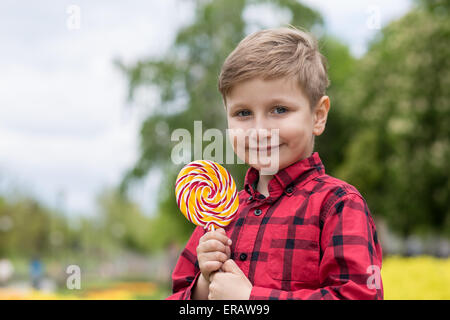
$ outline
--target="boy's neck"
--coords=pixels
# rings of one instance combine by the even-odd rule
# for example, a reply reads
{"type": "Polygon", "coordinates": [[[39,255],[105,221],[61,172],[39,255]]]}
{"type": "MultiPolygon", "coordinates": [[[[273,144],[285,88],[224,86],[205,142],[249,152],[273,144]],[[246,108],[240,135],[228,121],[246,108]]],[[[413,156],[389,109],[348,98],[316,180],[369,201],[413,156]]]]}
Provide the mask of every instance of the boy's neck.
{"type": "Polygon", "coordinates": [[[266,197],[270,196],[269,195],[268,186],[269,182],[273,177],[273,175],[261,175],[260,173],[257,186],[257,191],[264,195],[266,197]]]}

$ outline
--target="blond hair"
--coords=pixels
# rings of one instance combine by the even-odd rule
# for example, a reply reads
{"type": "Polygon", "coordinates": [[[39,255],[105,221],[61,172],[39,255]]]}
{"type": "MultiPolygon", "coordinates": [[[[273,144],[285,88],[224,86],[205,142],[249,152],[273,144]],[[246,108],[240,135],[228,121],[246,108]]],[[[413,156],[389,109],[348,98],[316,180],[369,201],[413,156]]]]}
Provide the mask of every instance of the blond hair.
{"type": "Polygon", "coordinates": [[[257,77],[261,77],[266,80],[284,77],[295,77],[308,97],[312,110],[321,97],[325,95],[325,91],[329,84],[327,73],[327,62],[324,56],[319,52],[317,41],[314,36],[289,24],[288,27],[261,30],[246,36],[229,55],[224,62],[219,77],[218,88],[223,98],[224,105],[226,106],[226,97],[237,83],[257,77]]]}

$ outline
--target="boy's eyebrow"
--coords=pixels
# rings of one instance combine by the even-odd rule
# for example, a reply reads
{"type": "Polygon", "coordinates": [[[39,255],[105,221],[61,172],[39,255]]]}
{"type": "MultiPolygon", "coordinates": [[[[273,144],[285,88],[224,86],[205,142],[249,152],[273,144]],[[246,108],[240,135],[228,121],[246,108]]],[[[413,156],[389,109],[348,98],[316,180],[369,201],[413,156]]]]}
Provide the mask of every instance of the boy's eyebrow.
{"type": "Polygon", "coordinates": [[[246,107],[248,105],[244,103],[239,103],[241,102],[230,105],[230,109],[229,107],[230,112],[234,110],[235,109],[242,107],[246,107]]]}
{"type": "MultiPolygon", "coordinates": [[[[266,104],[270,106],[271,105],[278,104],[282,104],[295,105],[295,103],[294,102],[290,102],[287,100],[283,98],[271,98],[266,104]]],[[[237,103],[231,105],[230,107],[230,111],[242,107],[248,107],[249,105],[249,104],[241,102],[237,102],[237,103]]]]}

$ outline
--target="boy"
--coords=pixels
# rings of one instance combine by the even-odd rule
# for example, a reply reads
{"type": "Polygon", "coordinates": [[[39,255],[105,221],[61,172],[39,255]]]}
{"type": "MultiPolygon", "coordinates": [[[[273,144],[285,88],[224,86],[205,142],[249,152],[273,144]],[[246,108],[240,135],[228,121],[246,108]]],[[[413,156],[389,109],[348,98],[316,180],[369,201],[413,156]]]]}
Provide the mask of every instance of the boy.
{"type": "Polygon", "coordinates": [[[324,57],[318,52],[316,40],[307,33],[291,27],[258,31],[244,38],[225,61],[219,79],[219,89],[223,98],[229,129],[258,130],[256,151],[277,152],[279,169],[274,175],[260,174],[264,166],[258,162],[254,164],[249,162],[249,154],[256,150],[246,141],[244,148],[237,148],[234,138],[232,144],[237,155],[251,165],[246,174],[244,188],[239,194],[240,203],[237,216],[227,228],[205,233],[202,227],[196,228],[181,255],[173,273],[173,293],[169,299],[384,299],[380,274],[382,250],[377,238],[375,226],[366,202],[354,186],[326,174],[318,153],[314,151],[314,137],[323,133],[330,105],[329,97],[324,94],[329,83],[324,57]],[[279,129],[278,137],[272,137],[271,129],[279,129]],[[266,138],[266,145],[260,142],[266,138]]]}

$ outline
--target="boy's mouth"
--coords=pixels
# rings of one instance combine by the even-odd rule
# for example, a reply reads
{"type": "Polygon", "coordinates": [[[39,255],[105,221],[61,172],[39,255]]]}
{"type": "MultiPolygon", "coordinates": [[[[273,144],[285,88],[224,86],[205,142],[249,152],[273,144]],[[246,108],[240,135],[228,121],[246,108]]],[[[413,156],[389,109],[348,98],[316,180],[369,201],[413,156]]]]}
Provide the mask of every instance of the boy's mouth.
{"type": "Polygon", "coordinates": [[[282,146],[284,144],[280,144],[280,145],[271,146],[263,147],[260,146],[256,148],[248,148],[250,147],[246,148],[249,149],[251,151],[257,151],[257,152],[261,151],[265,150],[263,151],[268,151],[273,150],[282,146]]]}

